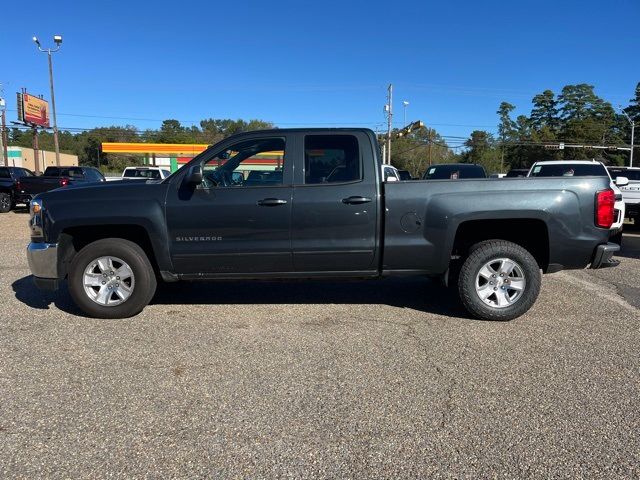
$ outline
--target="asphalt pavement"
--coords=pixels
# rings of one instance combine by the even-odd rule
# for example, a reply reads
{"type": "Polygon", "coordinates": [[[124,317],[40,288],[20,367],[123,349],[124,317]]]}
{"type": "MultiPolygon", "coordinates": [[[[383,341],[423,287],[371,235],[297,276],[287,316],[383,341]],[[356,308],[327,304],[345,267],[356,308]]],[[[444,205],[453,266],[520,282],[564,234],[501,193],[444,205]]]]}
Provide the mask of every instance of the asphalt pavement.
{"type": "Polygon", "coordinates": [[[640,229],[625,235],[621,266],[616,269],[572,271],[545,276],[539,301],[525,317],[503,323],[470,320],[451,291],[424,279],[390,279],[374,282],[272,282],[189,283],[161,286],[152,304],[134,319],[102,320],[84,318],[73,305],[66,290],[43,295],[32,284],[24,252],[28,237],[26,212],[0,214],[0,478],[164,478],[313,478],[504,477],[640,478],[640,229]]]}

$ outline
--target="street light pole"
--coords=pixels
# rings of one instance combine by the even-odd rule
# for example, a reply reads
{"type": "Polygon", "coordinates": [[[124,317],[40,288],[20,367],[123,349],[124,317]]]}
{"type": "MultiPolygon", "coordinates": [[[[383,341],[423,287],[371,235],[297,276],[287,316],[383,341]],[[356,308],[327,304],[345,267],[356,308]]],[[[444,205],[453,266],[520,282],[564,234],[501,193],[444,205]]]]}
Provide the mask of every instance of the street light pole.
{"type": "Polygon", "coordinates": [[[8,141],[8,138],[6,134],[6,104],[5,100],[3,96],[3,89],[0,83],[0,113],[1,117],[0,130],[0,144],[2,148],[2,154],[4,166],[7,167],[9,166],[8,153],[8,149],[7,145],[8,141]]]}
{"type": "Polygon", "coordinates": [[[59,35],[54,35],[54,41],[57,46],[55,49],[43,49],[40,44],[39,40],[34,35],[33,40],[40,51],[47,53],[48,57],[49,76],[51,96],[53,120],[53,129],[54,145],[56,161],[56,166],[60,167],[60,159],[59,144],[57,124],[56,108],[54,90],[53,70],[52,63],[52,53],[59,51],[62,41],[62,37],[59,35]]]}
{"type": "Polygon", "coordinates": [[[407,127],[407,118],[406,116],[407,112],[407,108],[409,104],[409,102],[405,100],[404,102],[403,100],[404,120],[403,126],[407,127]]]}

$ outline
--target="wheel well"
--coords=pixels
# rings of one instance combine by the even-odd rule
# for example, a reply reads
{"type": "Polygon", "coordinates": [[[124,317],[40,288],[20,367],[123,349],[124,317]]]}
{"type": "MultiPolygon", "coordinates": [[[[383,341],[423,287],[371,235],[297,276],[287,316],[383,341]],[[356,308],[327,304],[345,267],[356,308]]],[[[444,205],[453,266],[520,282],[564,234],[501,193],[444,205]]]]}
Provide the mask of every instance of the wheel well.
{"type": "Polygon", "coordinates": [[[140,246],[147,255],[149,260],[158,275],[158,268],[156,258],[148,233],[144,228],[138,225],[124,225],[95,225],[72,227],[64,230],[61,234],[61,239],[60,243],[64,251],[62,255],[64,267],[65,275],[72,260],[76,253],[80,251],[85,246],[95,241],[108,238],[119,238],[128,240],[135,243],[140,246]]]}
{"type": "Polygon", "coordinates": [[[542,270],[546,272],[549,262],[549,239],[547,226],[544,221],[536,219],[503,219],[499,220],[476,220],[464,222],[458,226],[452,252],[452,256],[466,257],[470,247],[479,242],[494,239],[506,240],[518,244],[531,253],[542,270]]]}

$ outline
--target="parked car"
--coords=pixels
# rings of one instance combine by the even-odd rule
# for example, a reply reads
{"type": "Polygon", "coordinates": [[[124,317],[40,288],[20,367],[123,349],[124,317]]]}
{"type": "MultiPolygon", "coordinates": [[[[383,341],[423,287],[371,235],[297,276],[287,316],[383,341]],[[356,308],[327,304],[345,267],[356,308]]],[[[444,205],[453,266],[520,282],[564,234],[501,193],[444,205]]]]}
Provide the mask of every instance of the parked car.
{"type": "Polygon", "coordinates": [[[423,177],[424,180],[447,179],[470,179],[487,178],[486,172],[481,165],[473,164],[461,164],[438,164],[430,166],[424,174],[423,177]]]}
{"type": "Polygon", "coordinates": [[[529,169],[510,169],[505,176],[505,178],[526,177],[527,177],[528,173],[529,173],[529,169]]]}
{"type": "Polygon", "coordinates": [[[505,178],[506,176],[506,174],[502,173],[493,173],[488,176],[488,178],[505,178]]]}
{"type": "Polygon", "coordinates": [[[615,192],[615,218],[610,228],[612,241],[620,245],[622,241],[622,232],[625,215],[625,204],[623,200],[622,193],[619,187],[625,186],[629,183],[628,179],[624,177],[617,177],[615,182],[611,177],[606,167],[600,162],[593,160],[578,161],[572,160],[570,161],[543,161],[534,163],[531,168],[528,175],[530,177],[574,177],[597,176],[606,178],[609,182],[610,188],[615,192]]]}
{"type": "Polygon", "coordinates": [[[134,179],[144,179],[153,180],[164,179],[170,176],[172,174],[169,170],[158,167],[148,167],[129,167],[125,168],[122,174],[121,178],[125,180],[134,179]]]}
{"type": "Polygon", "coordinates": [[[29,177],[35,175],[30,170],[20,167],[0,167],[0,213],[5,213],[14,208],[17,204],[28,203],[30,199],[21,192],[20,177],[29,177]]]}
{"type": "Polygon", "coordinates": [[[275,129],[236,134],[207,149],[172,176],[160,182],[107,182],[56,190],[38,195],[30,204],[31,241],[27,250],[30,267],[39,288],[56,289],[65,278],[72,298],[82,311],[94,317],[120,318],[138,314],[154,296],[158,278],[168,282],[181,280],[311,278],[376,278],[413,275],[434,277],[457,286],[462,303],[472,315],[485,319],[506,320],[522,315],[534,304],[541,287],[541,274],[570,269],[613,267],[619,263],[613,256],[621,247],[609,242],[609,230],[614,220],[614,193],[605,177],[528,178],[515,183],[483,180],[384,182],[375,132],[367,129],[275,129]],[[234,181],[234,172],[257,172],[249,186],[243,174],[234,181]]]}
{"type": "Polygon", "coordinates": [[[38,194],[62,187],[81,184],[105,182],[105,178],[99,170],[93,167],[77,166],[65,166],[59,167],[51,166],[46,168],[43,175],[39,176],[25,176],[20,179],[20,194],[26,199],[30,199],[38,194]]]}
{"type": "Polygon", "coordinates": [[[608,170],[612,178],[623,177],[628,178],[629,184],[618,187],[620,188],[625,206],[625,216],[637,222],[636,219],[640,217],[640,168],[636,167],[607,167],[608,170]]]}

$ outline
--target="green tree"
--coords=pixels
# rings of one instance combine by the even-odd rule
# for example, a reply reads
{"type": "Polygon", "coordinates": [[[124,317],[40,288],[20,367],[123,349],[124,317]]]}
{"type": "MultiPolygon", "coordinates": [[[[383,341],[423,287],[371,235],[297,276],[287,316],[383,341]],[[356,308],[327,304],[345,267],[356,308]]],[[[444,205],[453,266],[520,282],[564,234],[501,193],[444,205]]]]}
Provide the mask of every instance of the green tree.
{"type": "Polygon", "coordinates": [[[631,117],[631,119],[637,122],[640,122],[640,83],[639,81],[636,87],[634,97],[630,101],[629,107],[625,108],[625,112],[631,117]]]}
{"type": "Polygon", "coordinates": [[[453,157],[451,150],[438,132],[433,129],[424,127],[406,136],[392,139],[392,163],[396,168],[408,170],[412,176],[420,178],[431,164],[450,162],[453,157]]]}
{"type": "Polygon", "coordinates": [[[558,128],[559,123],[557,102],[554,93],[550,90],[546,90],[532,98],[533,107],[529,118],[532,128],[540,130],[545,127],[551,130],[558,128]]]}

